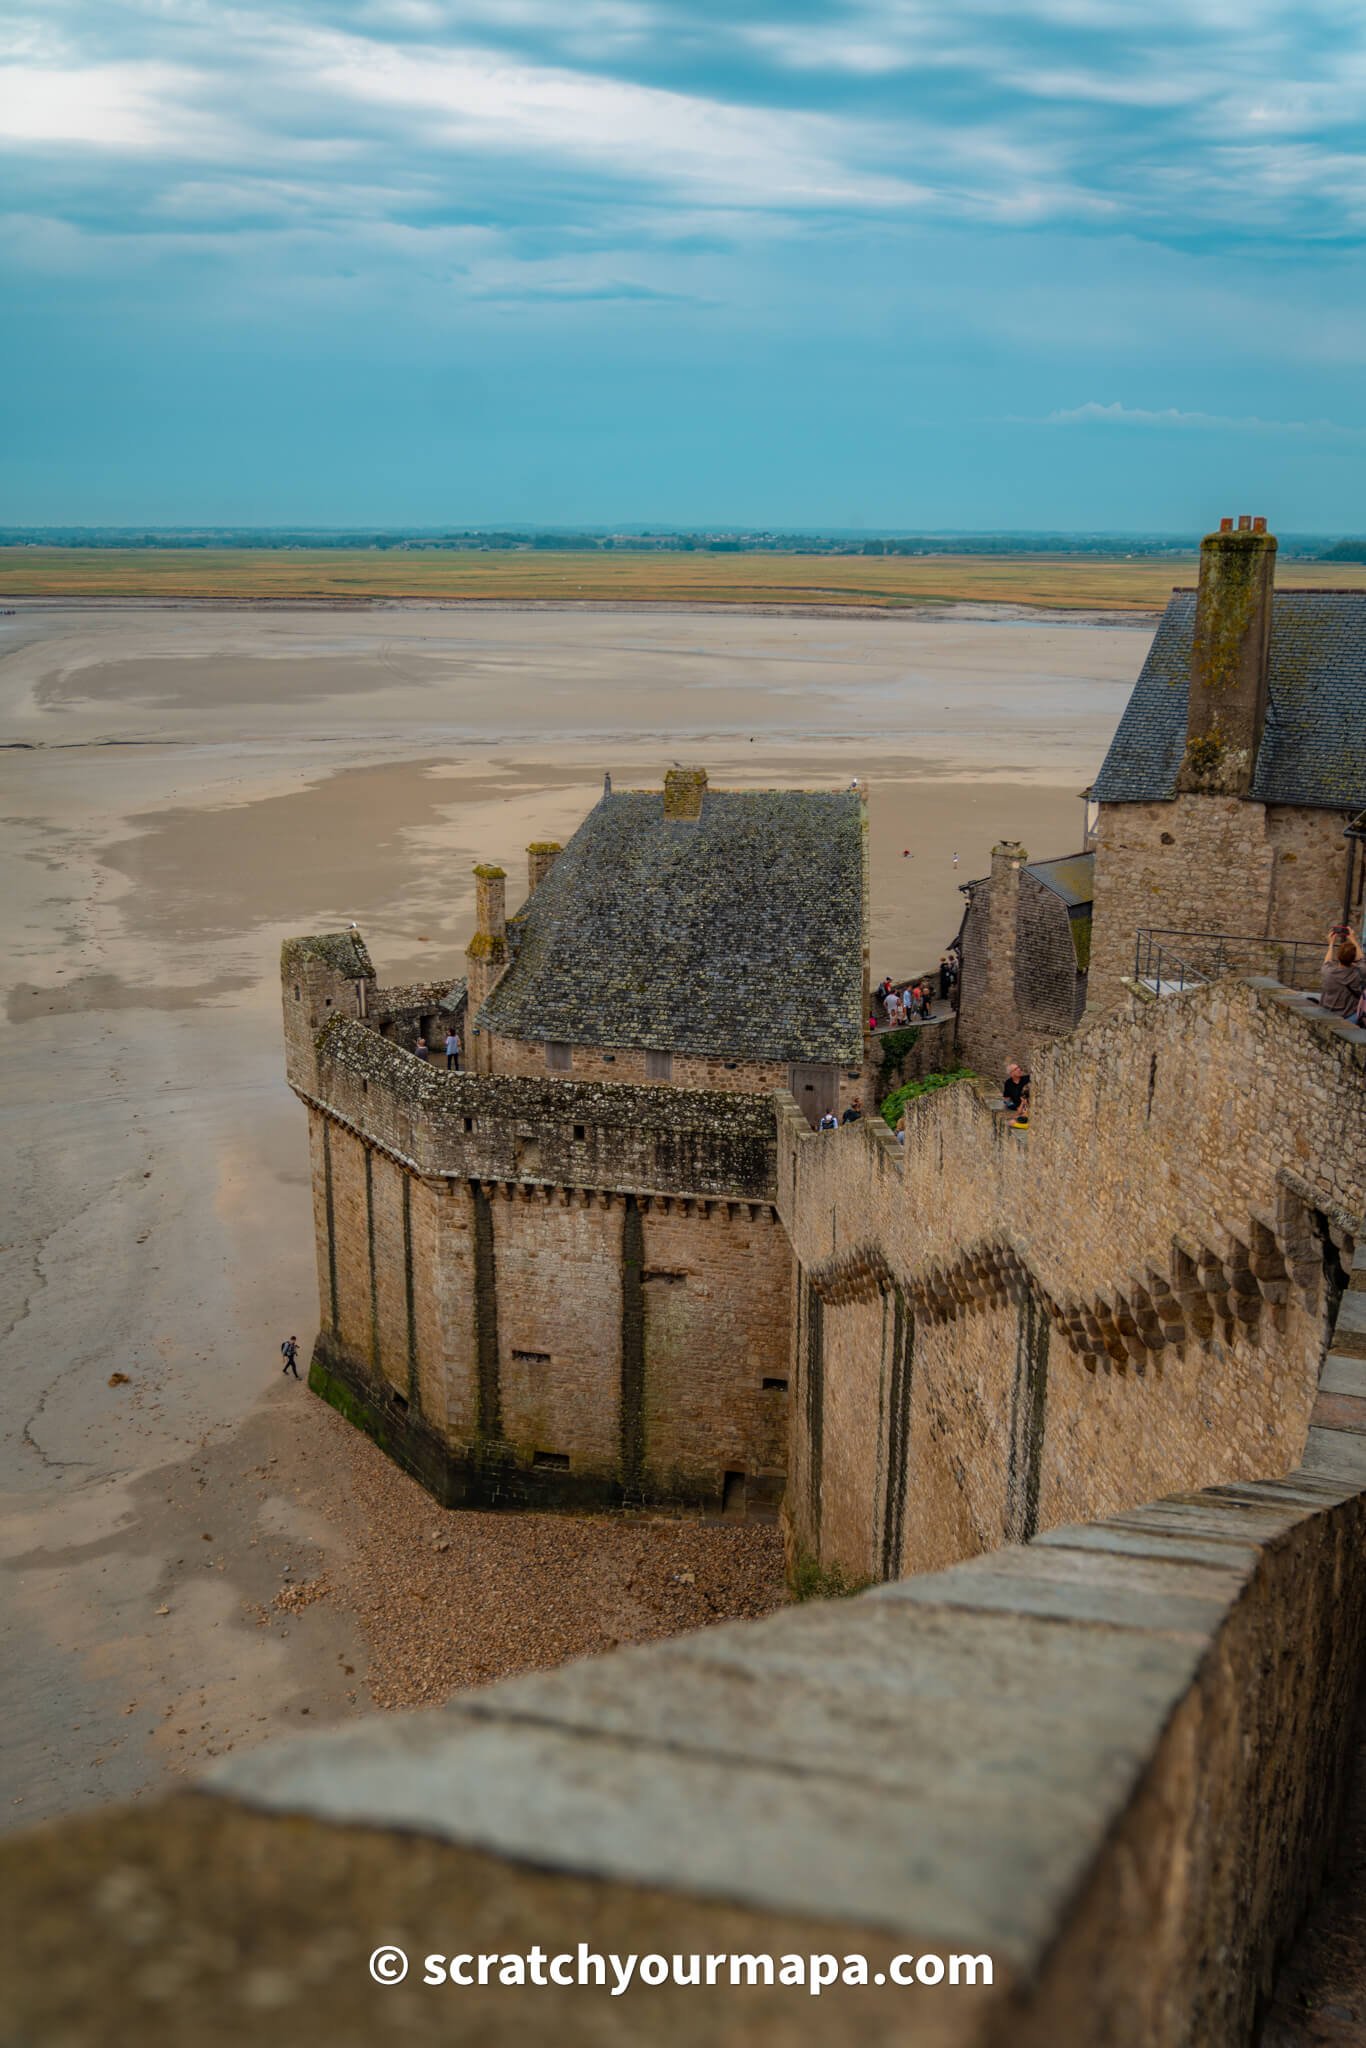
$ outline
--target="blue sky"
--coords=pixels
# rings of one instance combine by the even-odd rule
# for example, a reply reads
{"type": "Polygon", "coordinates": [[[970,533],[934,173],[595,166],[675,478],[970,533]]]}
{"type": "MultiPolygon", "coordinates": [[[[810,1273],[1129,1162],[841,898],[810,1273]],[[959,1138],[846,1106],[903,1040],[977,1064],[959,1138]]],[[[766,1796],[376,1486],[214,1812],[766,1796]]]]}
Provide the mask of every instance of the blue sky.
{"type": "Polygon", "coordinates": [[[36,523],[391,523],[676,521],[926,528],[1202,529],[1223,512],[1264,510],[1281,530],[1366,530],[1366,6],[1352,0],[681,0],[100,0],[23,0],[0,20],[1,520],[36,523]]]}

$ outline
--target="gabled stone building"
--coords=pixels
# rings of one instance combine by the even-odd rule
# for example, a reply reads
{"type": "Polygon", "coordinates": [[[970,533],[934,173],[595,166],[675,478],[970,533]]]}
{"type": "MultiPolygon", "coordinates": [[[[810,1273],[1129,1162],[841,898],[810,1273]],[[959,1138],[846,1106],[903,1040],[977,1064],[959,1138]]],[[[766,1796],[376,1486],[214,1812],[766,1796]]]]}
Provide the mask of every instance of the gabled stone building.
{"type": "Polygon", "coordinates": [[[791,1258],[776,1212],[774,1090],[791,1088],[813,1121],[859,1084],[867,992],[864,793],[710,791],[702,771],[675,771],[662,791],[606,792],[568,847],[532,846],[527,904],[508,920],[502,869],[479,867],[477,928],[468,950],[468,984],[381,989],[359,933],[289,941],[281,959],[289,1081],[309,1109],[322,1321],[310,1382],[445,1501],[591,1505],[654,1500],[737,1508],[779,1496],[785,1472],[792,1293],[791,1258]],[[472,1072],[413,1058],[418,1034],[459,1017],[472,1072]]]}
{"type": "MultiPolygon", "coordinates": [[[[1091,794],[1097,804],[1095,902],[1087,1007],[1096,1014],[1114,1006],[1136,973],[1139,933],[1156,933],[1170,955],[1201,970],[1217,934],[1233,940],[1320,942],[1333,921],[1361,924],[1364,862],[1347,828],[1366,802],[1366,591],[1274,588],[1276,544],[1261,519],[1227,520],[1202,543],[1198,589],[1174,591],[1091,794]]],[[[1273,948],[1246,947],[1244,965],[1253,971],[1276,972],[1273,948]]]]}
{"type": "Polygon", "coordinates": [[[825,1108],[838,1108],[859,1086],[868,998],[865,799],[858,787],[842,792],[710,790],[705,771],[673,769],[659,791],[606,791],[564,851],[544,845],[529,849],[529,895],[521,911],[505,920],[502,870],[481,868],[476,931],[468,952],[471,1063],[481,1074],[572,1075],[579,1078],[756,1092],[790,1087],[814,1123],[825,1108]]]}
{"type": "Polygon", "coordinates": [[[966,885],[959,1054],[982,1071],[996,1074],[1010,1057],[1029,1064],[1083,1016],[1101,1016],[1129,996],[1229,971],[1268,973],[1314,988],[1328,925],[1343,920],[1361,929],[1366,862],[1359,816],[1366,801],[1366,591],[1273,588],[1276,544],[1261,519],[1226,520],[1202,543],[1198,588],[1173,592],[1089,798],[1096,816],[1084,853],[1037,863],[1009,840],[996,846],[990,877],[966,885]]]}

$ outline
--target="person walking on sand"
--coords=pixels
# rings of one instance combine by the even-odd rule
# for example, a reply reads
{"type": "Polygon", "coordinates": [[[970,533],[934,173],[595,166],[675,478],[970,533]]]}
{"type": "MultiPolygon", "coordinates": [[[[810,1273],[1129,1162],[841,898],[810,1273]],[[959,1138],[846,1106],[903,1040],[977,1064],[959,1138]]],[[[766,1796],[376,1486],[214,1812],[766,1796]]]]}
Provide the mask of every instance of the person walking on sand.
{"type": "Polygon", "coordinates": [[[285,1374],[292,1374],[296,1379],[300,1378],[297,1368],[298,1341],[296,1336],[292,1335],[281,1344],[280,1349],[285,1362],[281,1372],[285,1374]]]}

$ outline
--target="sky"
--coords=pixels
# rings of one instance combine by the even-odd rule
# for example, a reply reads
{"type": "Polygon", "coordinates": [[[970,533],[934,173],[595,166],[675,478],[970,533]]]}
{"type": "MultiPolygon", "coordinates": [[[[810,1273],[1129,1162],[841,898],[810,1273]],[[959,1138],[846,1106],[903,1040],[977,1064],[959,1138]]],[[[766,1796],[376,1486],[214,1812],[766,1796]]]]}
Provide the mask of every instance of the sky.
{"type": "Polygon", "coordinates": [[[1260,512],[1283,532],[1366,532],[1366,7],[1361,0],[303,0],[47,0],[0,6],[0,521],[11,524],[683,524],[1202,532],[1225,513],[1260,512]]]}

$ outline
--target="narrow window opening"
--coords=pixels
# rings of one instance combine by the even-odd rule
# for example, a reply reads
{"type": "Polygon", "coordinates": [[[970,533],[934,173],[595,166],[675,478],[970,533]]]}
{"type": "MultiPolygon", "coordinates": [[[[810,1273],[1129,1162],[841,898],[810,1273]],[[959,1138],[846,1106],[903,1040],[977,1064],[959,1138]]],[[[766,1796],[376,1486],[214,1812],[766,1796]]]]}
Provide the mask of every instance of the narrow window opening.
{"type": "Polygon", "coordinates": [[[514,1349],[512,1355],[514,1362],[536,1365],[549,1365],[551,1361],[551,1354],[533,1350],[514,1349]]]}
{"type": "Polygon", "coordinates": [[[463,1128],[466,1134],[472,1133],[474,1129],[474,1119],[470,1116],[463,1117],[463,1128]]]}
{"type": "Polygon", "coordinates": [[[570,1455],[552,1451],[538,1450],[533,1455],[533,1468],[568,1471],[570,1467],[570,1455]]]}
{"type": "Polygon", "coordinates": [[[762,1390],[787,1392],[789,1383],[787,1378],[775,1377],[764,1377],[761,1382],[762,1390]]]}
{"type": "Polygon", "coordinates": [[[395,1389],[391,1389],[390,1398],[394,1406],[401,1412],[406,1414],[409,1409],[409,1403],[407,1398],[395,1389]]]}
{"type": "Polygon", "coordinates": [[[295,985],[294,990],[294,999],[298,1002],[301,998],[301,989],[299,985],[295,985]]]}
{"type": "Polygon", "coordinates": [[[586,1136],[586,1126],[579,1124],[573,1125],[573,1136],[576,1141],[581,1142],[585,1140],[586,1136]]]}
{"type": "Polygon", "coordinates": [[[325,998],[325,1007],[333,1007],[333,998],[325,998]]]}
{"type": "Polygon", "coordinates": [[[603,1055],[604,1063],[615,1063],[616,1055],[612,1053],[606,1053],[603,1055]]]}
{"type": "Polygon", "coordinates": [[[728,1061],[724,1063],[726,1070],[733,1071],[737,1069],[739,1063],[735,1061],[728,1061]]]}

